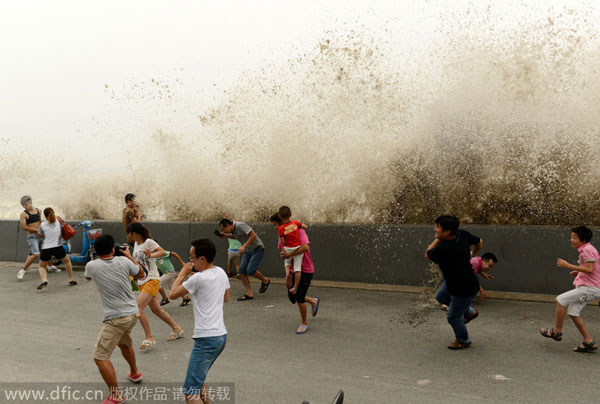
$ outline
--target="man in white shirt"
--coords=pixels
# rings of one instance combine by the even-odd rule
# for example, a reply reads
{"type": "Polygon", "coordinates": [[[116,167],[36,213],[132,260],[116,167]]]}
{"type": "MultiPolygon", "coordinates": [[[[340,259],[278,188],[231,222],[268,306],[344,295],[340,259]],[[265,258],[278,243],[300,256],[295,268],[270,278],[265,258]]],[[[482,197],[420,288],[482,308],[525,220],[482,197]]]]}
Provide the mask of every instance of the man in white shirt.
{"type": "Polygon", "coordinates": [[[216,253],[215,243],[208,239],[198,239],[193,241],[190,250],[190,261],[181,270],[170,292],[170,299],[176,299],[187,294],[192,298],[195,324],[193,338],[195,342],[190,358],[183,390],[187,403],[208,403],[205,382],[208,371],[225,347],[227,336],[227,332],[223,319],[223,303],[230,301],[230,286],[228,277],[223,269],[212,264],[216,253]],[[185,278],[191,274],[190,278],[184,282],[185,278]],[[196,273],[192,274],[194,269],[196,273]]]}

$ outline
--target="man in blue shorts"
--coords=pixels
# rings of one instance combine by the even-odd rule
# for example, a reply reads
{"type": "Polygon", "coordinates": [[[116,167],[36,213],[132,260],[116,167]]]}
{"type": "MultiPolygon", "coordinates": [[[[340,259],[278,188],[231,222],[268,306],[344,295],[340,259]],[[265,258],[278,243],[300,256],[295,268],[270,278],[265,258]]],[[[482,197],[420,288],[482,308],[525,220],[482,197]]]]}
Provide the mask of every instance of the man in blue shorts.
{"type": "Polygon", "coordinates": [[[242,258],[239,267],[239,274],[246,291],[244,295],[237,298],[238,301],[252,300],[254,296],[250,286],[249,276],[253,276],[261,281],[261,286],[258,293],[265,293],[270,284],[270,280],[263,275],[258,269],[264,255],[264,245],[262,241],[251,227],[245,223],[224,218],[220,221],[219,226],[222,232],[221,238],[232,238],[238,240],[242,245],[238,250],[242,258]]]}

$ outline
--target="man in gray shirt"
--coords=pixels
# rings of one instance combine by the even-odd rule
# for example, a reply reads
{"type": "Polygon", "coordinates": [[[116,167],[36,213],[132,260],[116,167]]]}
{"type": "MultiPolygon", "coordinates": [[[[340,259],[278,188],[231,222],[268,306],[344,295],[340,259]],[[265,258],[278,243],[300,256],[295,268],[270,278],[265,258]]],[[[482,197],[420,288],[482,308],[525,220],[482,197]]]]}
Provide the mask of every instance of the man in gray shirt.
{"type": "Polygon", "coordinates": [[[263,275],[258,269],[264,255],[264,245],[262,241],[250,226],[245,223],[224,218],[220,221],[219,226],[223,234],[218,238],[230,238],[238,240],[242,245],[238,251],[242,258],[239,267],[238,272],[246,290],[245,295],[238,297],[237,301],[252,300],[254,296],[250,286],[249,276],[253,276],[261,281],[261,286],[258,293],[264,293],[270,285],[270,280],[263,275]]]}
{"type": "Polygon", "coordinates": [[[130,333],[137,321],[139,315],[137,303],[133,294],[130,276],[138,279],[145,278],[145,273],[139,267],[131,255],[128,248],[120,250],[124,256],[115,256],[114,239],[109,235],[102,235],[96,241],[94,247],[100,259],[92,260],[86,265],[84,276],[89,280],[94,280],[103,304],[104,314],[104,325],[98,336],[93,357],[104,380],[109,388],[109,395],[103,403],[112,404],[117,404],[125,401],[119,390],[115,370],[109,358],[118,344],[123,356],[130,366],[130,372],[127,378],[136,384],[142,381],[142,373],[137,369],[133,344],[130,333]]]}

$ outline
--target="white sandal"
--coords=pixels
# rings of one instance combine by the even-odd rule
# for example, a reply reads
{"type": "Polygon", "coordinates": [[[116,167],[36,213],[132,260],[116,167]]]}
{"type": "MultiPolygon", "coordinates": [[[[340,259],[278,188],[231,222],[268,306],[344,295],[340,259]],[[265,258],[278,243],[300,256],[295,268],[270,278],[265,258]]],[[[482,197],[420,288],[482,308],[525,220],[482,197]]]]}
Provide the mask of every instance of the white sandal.
{"type": "Polygon", "coordinates": [[[177,339],[182,338],[184,335],[184,331],[182,330],[178,332],[171,332],[167,340],[168,341],[173,341],[177,339]]]}
{"type": "Polygon", "coordinates": [[[144,341],[143,339],[142,345],[138,348],[143,349],[148,349],[155,345],[156,341],[155,339],[151,340],[145,339],[144,341]]]}

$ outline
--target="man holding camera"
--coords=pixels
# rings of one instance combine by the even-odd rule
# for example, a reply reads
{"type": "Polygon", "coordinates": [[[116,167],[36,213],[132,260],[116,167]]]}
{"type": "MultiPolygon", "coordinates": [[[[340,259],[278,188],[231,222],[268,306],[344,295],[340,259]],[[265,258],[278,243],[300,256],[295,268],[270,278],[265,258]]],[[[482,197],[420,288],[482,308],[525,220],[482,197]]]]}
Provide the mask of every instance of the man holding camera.
{"type": "Polygon", "coordinates": [[[102,235],[95,241],[95,249],[100,259],[93,260],[86,264],[84,276],[89,280],[94,280],[102,301],[104,312],[103,327],[98,336],[93,355],[96,364],[104,380],[109,388],[110,394],[102,404],[117,404],[125,401],[119,390],[115,370],[109,358],[117,345],[130,368],[129,380],[135,383],[141,382],[143,374],[137,369],[133,344],[130,334],[137,321],[139,314],[137,303],[132,291],[129,276],[139,279],[146,277],[144,271],[140,268],[131,255],[128,247],[123,248],[118,247],[123,256],[115,256],[115,246],[114,239],[109,235],[102,235]]]}

